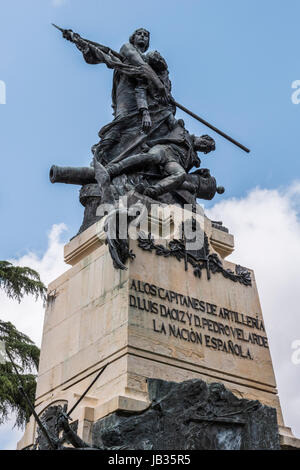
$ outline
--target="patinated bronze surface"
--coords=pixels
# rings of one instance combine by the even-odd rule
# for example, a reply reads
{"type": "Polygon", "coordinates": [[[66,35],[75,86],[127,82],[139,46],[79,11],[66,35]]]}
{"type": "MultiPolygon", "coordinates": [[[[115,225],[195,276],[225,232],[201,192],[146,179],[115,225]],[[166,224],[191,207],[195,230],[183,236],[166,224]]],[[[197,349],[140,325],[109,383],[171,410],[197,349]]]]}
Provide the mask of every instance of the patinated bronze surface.
{"type": "MultiPolygon", "coordinates": [[[[61,407],[50,407],[44,413],[44,420],[51,424],[52,439],[58,450],[67,449],[65,443],[71,444],[75,448],[83,450],[236,450],[280,450],[276,409],[262,404],[257,400],[242,399],[238,398],[221,383],[207,383],[199,379],[189,380],[181,383],[169,382],[157,379],[148,379],[148,390],[151,403],[147,409],[138,413],[115,412],[95,422],[92,428],[92,444],[85,443],[76,433],[76,422],[70,425],[67,415],[63,411],[61,407]]],[[[49,449],[48,444],[39,435],[34,448],[43,449],[49,449]]]]}
{"type": "MultiPolygon", "coordinates": [[[[63,33],[63,37],[75,44],[87,63],[94,65],[103,63],[113,71],[112,98],[113,120],[101,128],[98,134],[100,140],[91,147],[93,157],[90,167],[77,168],[52,166],[50,173],[50,179],[52,183],[58,182],[82,186],[80,193],[80,202],[85,208],[84,219],[79,231],[81,233],[103,217],[104,212],[98,209],[106,203],[115,208],[112,212],[121,212],[116,208],[121,198],[134,192],[138,194],[143,205],[150,203],[172,204],[186,209],[187,204],[195,213],[198,199],[211,200],[215,195],[224,193],[225,189],[217,184],[216,180],[207,168],[200,168],[201,164],[198,152],[207,154],[215,150],[215,140],[207,135],[197,136],[189,133],[182,119],[175,119],[177,106],[248,153],[248,149],[174,100],[167,62],[158,51],[148,51],[150,42],[150,33],[143,28],[134,31],[127,42],[117,52],[106,46],[83,38],[71,30],[62,29],[56,26],[63,33]]],[[[128,240],[118,236],[113,239],[107,234],[107,242],[116,268],[126,269],[125,262],[133,256],[129,249],[128,240]]],[[[135,205],[137,198],[131,198],[135,205]]]]}
{"type": "Polygon", "coordinates": [[[97,206],[103,202],[103,188],[95,176],[94,161],[100,163],[109,175],[110,191],[105,190],[106,200],[109,192],[112,203],[132,189],[159,202],[179,204],[196,204],[196,198],[212,199],[216,193],[223,193],[225,188],[217,187],[216,181],[206,168],[189,173],[194,168],[199,168],[201,163],[197,152],[208,153],[215,150],[215,141],[207,135],[199,137],[189,134],[182,119],[175,118],[176,106],[171,93],[171,84],[167,63],[158,51],[147,52],[150,44],[150,33],[141,27],[131,35],[128,42],[123,45],[118,53],[108,47],[82,38],[70,30],[62,30],[64,37],[74,43],[88,64],[97,64],[104,63],[109,68],[113,69],[112,106],[114,119],[99,130],[100,141],[92,146],[93,160],[90,168],[67,168],[52,166],[50,173],[50,181],[82,185],[80,199],[86,210],[82,231],[97,220],[96,212],[97,206]]]}

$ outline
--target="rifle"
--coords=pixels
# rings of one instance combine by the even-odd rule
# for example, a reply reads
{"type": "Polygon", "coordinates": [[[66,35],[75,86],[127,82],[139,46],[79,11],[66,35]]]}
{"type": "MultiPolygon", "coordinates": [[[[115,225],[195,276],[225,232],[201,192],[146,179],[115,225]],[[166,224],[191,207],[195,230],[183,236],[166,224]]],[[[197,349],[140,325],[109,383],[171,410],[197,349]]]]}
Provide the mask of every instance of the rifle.
{"type": "Polygon", "coordinates": [[[250,149],[249,149],[228,135],[211,124],[182,105],[174,100],[173,101],[173,102],[176,106],[177,107],[186,113],[200,122],[214,131],[229,141],[243,150],[248,153],[250,152],[250,149]]]}
{"type": "Polygon", "coordinates": [[[75,44],[85,44],[85,45],[94,47],[98,48],[103,52],[107,54],[111,54],[123,62],[124,58],[118,53],[112,49],[107,46],[97,43],[81,37],[78,33],[74,33],[71,29],[64,29],[52,23],[52,25],[60,31],[62,32],[64,38],[69,41],[74,43],[75,44]]]}
{"type": "MultiPolygon", "coordinates": [[[[108,47],[92,41],[82,38],[78,33],[74,33],[71,29],[64,29],[52,23],[53,26],[62,32],[64,38],[76,44],[84,44],[93,48],[99,48],[101,52],[112,55],[119,59],[122,63],[124,61],[124,57],[112,49],[108,47]]],[[[251,149],[249,149],[225,133],[202,118],[191,111],[190,110],[173,99],[169,100],[177,107],[209,128],[246,152],[249,153],[251,149]]]]}

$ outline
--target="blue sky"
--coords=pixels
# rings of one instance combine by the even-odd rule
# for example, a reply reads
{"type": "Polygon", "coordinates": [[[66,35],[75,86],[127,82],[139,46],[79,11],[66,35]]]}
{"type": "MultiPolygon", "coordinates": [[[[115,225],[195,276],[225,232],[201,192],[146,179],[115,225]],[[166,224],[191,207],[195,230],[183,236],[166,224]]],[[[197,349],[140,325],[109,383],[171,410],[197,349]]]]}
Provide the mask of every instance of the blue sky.
{"type": "MultiPolygon", "coordinates": [[[[290,185],[300,171],[300,162],[298,156],[298,127],[300,107],[291,103],[291,82],[300,78],[299,51],[299,23],[300,5],[298,1],[259,0],[160,1],[142,2],[134,0],[105,2],[93,0],[1,0],[0,31],[0,79],[5,81],[7,88],[7,105],[0,105],[0,149],[2,168],[2,179],[0,187],[0,210],[5,230],[0,231],[3,258],[21,255],[28,250],[44,251],[46,244],[45,234],[54,223],[65,222],[70,230],[66,237],[74,235],[81,223],[83,210],[78,200],[78,187],[49,184],[48,175],[50,165],[88,165],[91,157],[90,148],[97,140],[97,133],[100,127],[111,120],[110,99],[112,72],[103,65],[93,66],[85,64],[79,52],[73,45],[65,41],[50,23],[54,22],[116,49],[121,46],[136,27],[144,26],[151,31],[151,48],[159,50],[168,61],[175,99],[193,110],[249,147],[252,152],[248,155],[212,132],[217,144],[217,151],[203,158],[203,167],[209,166],[219,182],[226,187],[226,193],[217,199],[240,197],[256,185],[266,188],[290,185]]],[[[206,133],[208,129],[184,115],[187,127],[194,133],[206,133]]]]}
{"type": "MultiPolygon", "coordinates": [[[[281,399],[287,421],[300,435],[299,368],[290,359],[292,340],[299,338],[300,194],[299,124],[300,106],[292,103],[292,82],[300,79],[299,28],[300,6],[299,0],[167,0],[138,1],[134,0],[0,0],[0,79],[6,83],[7,101],[5,105],[0,104],[0,147],[1,163],[0,206],[2,229],[0,233],[1,259],[12,259],[37,269],[46,283],[53,279],[65,269],[62,260],[63,243],[77,233],[82,221],[83,209],[78,200],[79,187],[50,184],[48,176],[51,165],[72,166],[89,165],[91,158],[90,148],[98,140],[97,131],[111,120],[111,94],[112,72],[103,65],[92,66],[85,63],[76,47],[64,40],[51,23],[72,29],[82,35],[118,50],[136,28],[142,26],[151,31],[150,49],[158,49],[168,62],[175,99],[250,148],[252,152],[248,155],[180,111],[188,129],[195,134],[209,134],[216,139],[216,151],[202,158],[203,167],[208,167],[227,192],[205,205],[214,217],[222,219],[235,235],[236,249],[234,261],[255,269],[266,323],[270,334],[271,349],[281,399]],[[59,228],[63,222],[68,229],[59,228]]],[[[25,300],[19,307],[1,296],[1,319],[10,320],[39,344],[42,326],[42,305],[25,300]]],[[[0,448],[13,448],[20,433],[10,432],[10,424],[0,428],[0,448]]]]}

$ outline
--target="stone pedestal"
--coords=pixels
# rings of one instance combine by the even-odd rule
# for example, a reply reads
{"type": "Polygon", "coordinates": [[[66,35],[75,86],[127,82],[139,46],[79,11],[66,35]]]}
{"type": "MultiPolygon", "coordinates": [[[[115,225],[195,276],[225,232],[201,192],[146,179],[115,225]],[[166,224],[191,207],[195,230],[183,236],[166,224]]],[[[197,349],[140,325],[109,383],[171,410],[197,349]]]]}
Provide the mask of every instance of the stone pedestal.
{"type": "MultiPolygon", "coordinates": [[[[65,262],[73,266],[49,286],[49,299],[45,317],[35,406],[38,413],[42,414],[50,406],[67,403],[69,410],[105,364],[107,368],[72,414],[73,420],[78,422],[78,433],[85,441],[91,441],[91,424],[117,410],[140,411],[150,406],[146,378],[180,382],[191,379],[201,379],[208,383],[221,382],[238,397],[258,401],[276,409],[279,426],[284,426],[260,303],[253,271],[249,270],[251,285],[242,281],[245,270],[223,259],[234,250],[233,236],[205,218],[205,230],[210,254],[215,254],[220,261],[224,272],[195,268],[184,259],[180,260],[175,256],[130,239],[130,247],[136,256],[134,260],[128,262],[126,271],[116,270],[113,265],[101,226],[97,222],[65,246],[65,262]]],[[[32,446],[36,435],[36,424],[32,418],[22,439],[18,444],[19,449],[32,446]]],[[[154,246],[160,245],[167,250],[167,240],[154,240],[154,246]]],[[[161,227],[166,222],[160,219],[156,226],[161,227]]],[[[176,226],[172,237],[176,239],[176,226]]]]}

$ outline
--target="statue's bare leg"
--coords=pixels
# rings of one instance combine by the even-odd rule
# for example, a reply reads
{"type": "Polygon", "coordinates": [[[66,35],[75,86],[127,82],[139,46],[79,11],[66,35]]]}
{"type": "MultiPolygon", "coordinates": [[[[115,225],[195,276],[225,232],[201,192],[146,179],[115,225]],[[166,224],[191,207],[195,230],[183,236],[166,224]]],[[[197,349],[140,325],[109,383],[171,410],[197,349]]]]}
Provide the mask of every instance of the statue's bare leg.
{"type": "Polygon", "coordinates": [[[118,163],[106,166],[106,168],[111,176],[116,176],[119,174],[128,170],[135,170],[140,168],[144,168],[152,164],[160,164],[164,169],[164,174],[167,176],[158,183],[150,187],[145,189],[144,194],[153,197],[157,196],[174,189],[180,186],[186,178],[186,173],[182,166],[167,155],[167,147],[164,145],[156,145],[147,152],[128,157],[118,163]]]}
{"type": "Polygon", "coordinates": [[[167,192],[171,191],[181,186],[181,184],[185,181],[186,177],[186,173],[183,167],[177,162],[173,161],[174,162],[167,162],[164,166],[164,172],[167,176],[151,187],[155,190],[157,196],[167,192]]]}
{"type": "Polygon", "coordinates": [[[118,175],[129,170],[135,170],[146,167],[152,164],[160,164],[164,157],[163,149],[156,149],[154,147],[146,153],[142,153],[138,154],[128,157],[117,163],[106,166],[108,173],[113,177],[118,175]]]}

